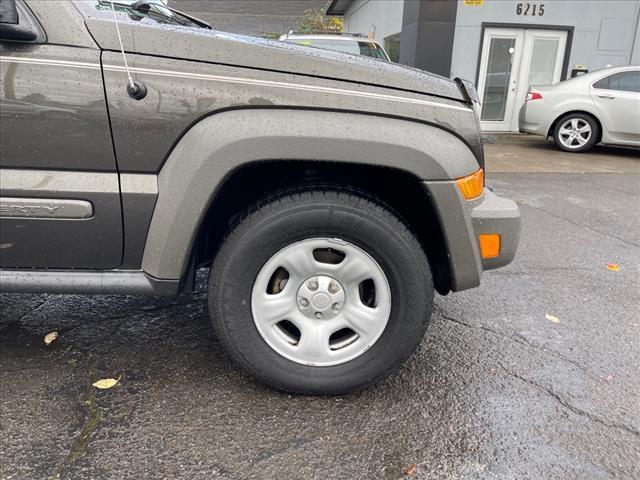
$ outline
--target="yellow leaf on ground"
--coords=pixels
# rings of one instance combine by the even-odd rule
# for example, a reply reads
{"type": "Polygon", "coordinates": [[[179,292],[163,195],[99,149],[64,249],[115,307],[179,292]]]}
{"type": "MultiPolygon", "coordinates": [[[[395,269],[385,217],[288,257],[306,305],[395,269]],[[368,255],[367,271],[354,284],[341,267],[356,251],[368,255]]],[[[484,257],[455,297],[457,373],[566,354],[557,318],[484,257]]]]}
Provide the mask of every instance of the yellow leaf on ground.
{"type": "Polygon", "coordinates": [[[558,317],[551,315],[547,313],[548,314],[545,314],[546,319],[554,323],[560,323],[560,319],[558,317]]]}
{"type": "Polygon", "coordinates": [[[112,378],[108,378],[106,379],[102,379],[95,382],[91,385],[99,389],[109,389],[113,387],[118,383],[120,378],[116,379],[112,378]]]}
{"type": "Polygon", "coordinates": [[[44,343],[47,345],[49,345],[57,339],[59,335],[57,331],[53,331],[49,333],[44,337],[44,343]]]}
{"type": "Polygon", "coordinates": [[[616,272],[618,272],[620,269],[619,265],[614,263],[610,263],[612,264],[607,264],[606,268],[611,271],[616,272]]]}
{"type": "Polygon", "coordinates": [[[412,463],[405,469],[405,475],[410,476],[413,474],[417,466],[416,464],[412,463]]]}

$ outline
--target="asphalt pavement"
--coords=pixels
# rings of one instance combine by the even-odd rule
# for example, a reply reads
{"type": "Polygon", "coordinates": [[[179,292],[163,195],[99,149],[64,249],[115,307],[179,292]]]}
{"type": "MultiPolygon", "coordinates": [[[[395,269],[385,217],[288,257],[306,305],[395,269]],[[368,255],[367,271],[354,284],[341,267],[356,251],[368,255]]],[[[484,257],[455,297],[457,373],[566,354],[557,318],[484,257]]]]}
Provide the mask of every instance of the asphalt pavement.
{"type": "Polygon", "coordinates": [[[521,208],[523,227],[519,255],[510,267],[484,274],[481,288],[438,298],[429,331],[415,355],[401,371],[369,390],[348,396],[323,398],[286,395],[255,383],[238,370],[222,352],[210,329],[204,292],[172,299],[126,296],[0,295],[0,475],[3,479],[42,478],[85,479],[307,479],[640,479],[640,196],[639,153],[601,147],[594,154],[574,155],[554,151],[538,138],[531,152],[522,149],[523,137],[498,137],[488,145],[488,182],[497,193],[516,200],[521,208]],[[90,386],[97,378],[119,378],[118,385],[103,391],[90,386]],[[54,329],[60,336],[48,347],[42,338],[54,329]],[[609,157],[614,171],[596,174],[607,161],[599,156],[609,157]],[[560,167],[557,174],[547,156],[558,155],[560,167]]]}

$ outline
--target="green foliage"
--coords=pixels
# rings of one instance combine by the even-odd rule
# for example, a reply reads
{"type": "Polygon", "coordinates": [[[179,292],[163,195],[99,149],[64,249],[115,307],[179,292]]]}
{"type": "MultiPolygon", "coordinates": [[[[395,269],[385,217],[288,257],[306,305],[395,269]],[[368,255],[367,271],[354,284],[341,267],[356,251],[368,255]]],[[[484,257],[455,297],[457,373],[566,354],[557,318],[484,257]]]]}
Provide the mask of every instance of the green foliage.
{"type": "Polygon", "coordinates": [[[333,16],[327,16],[323,9],[315,10],[311,9],[305,11],[300,21],[296,30],[298,33],[307,34],[320,31],[323,31],[339,33],[343,31],[343,22],[342,18],[333,16]]]}
{"type": "Polygon", "coordinates": [[[272,40],[278,40],[281,35],[281,33],[277,32],[263,32],[261,36],[264,38],[272,40]]]}

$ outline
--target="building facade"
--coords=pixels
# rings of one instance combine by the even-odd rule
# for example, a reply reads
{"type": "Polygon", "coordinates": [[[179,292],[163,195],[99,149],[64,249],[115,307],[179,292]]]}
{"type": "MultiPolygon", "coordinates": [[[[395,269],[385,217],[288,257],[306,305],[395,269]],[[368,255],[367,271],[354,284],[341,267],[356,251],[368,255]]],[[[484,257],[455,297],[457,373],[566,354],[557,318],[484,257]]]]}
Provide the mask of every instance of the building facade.
{"type": "Polygon", "coordinates": [[[483,102],[481,116],[483,129],[495,131],[517,131],[517,111],[524,100],[529,85],[554,83],[580,73],[611,66],[640,64],[640,0],[549,0],[535,1],[501,0],[332,0],[326,13],[344,16],[345,32],[366,33],[384,43],[393,60],[449,77],[461,77],[474,81],[483,102]]]}

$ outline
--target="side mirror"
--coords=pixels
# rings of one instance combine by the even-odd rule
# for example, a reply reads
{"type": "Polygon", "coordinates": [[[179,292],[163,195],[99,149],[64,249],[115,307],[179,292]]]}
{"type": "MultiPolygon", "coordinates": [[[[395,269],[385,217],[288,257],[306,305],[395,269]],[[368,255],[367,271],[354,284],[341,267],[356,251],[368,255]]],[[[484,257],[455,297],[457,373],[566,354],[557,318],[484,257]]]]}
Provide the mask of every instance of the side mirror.
{"type": "Polygon", "coordinates": [[[12,41],[32,43],[38,43],[44,41],[45,37],[43,30],[27,8],[22,2],[15,0],[0,0],[0,41],[12,41]]]}

